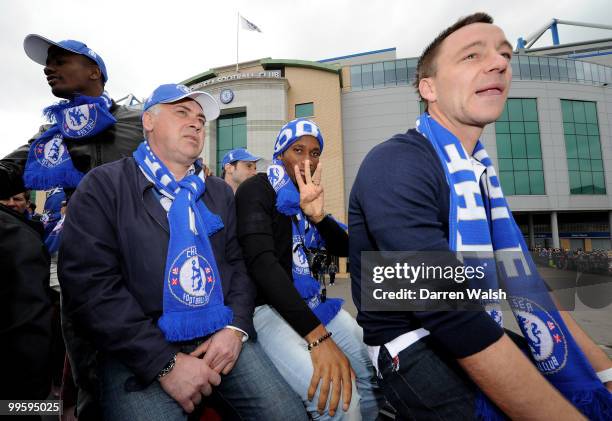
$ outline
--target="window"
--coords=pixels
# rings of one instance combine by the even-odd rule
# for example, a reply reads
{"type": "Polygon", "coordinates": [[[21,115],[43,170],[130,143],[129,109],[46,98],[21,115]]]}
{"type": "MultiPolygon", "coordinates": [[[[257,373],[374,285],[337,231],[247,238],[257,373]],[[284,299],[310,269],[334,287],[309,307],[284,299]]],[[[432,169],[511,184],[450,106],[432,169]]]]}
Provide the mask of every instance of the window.
{"type": "Polygon", "coordinates": [[[246,148],[247,141],[246,120],[246,113],[239,113],[237,114],[233,114],[220,116],[217,120],[217,175],[221,177],[222,171],[221,163],[224,155],[232,149],[241,148],[246,148]]]}
{"type": "Polygon", "coordinates": [[[361,66],[351,66],[350,71],[351,69],[351,89],[354,90],[361,90],[362,84],[362,75],[361,66]]]}
{"type": "Polygon", "coordinates": [[[387,61],[383,63],[384,67],[384,81],[385,85],[395,85],[397,84],[396,77],[396,65],[395,61],[387,61]]]}
{"type": "Polygon", "coordinates": [[[308,102],[310,103],[296,104],[295,107],[295,117],[297,118],[310,117],[314,116],[314,106],[312,102],[308,102]]]}
{"type": "Polygon", "coordinates": [[[561,100],[563,125],[570,184],[570,194],[606,194],[603,160],[601,150],[596,103],[583,101],[561,100]]]}
{"type": "Polygon", "coordinates": [[[357,91],[359,90],[411,84],[415,76],[416,71],[417,59],[401,59],[358,65],[350,66],[351,82],[351,90],[357,91]]]}
{"type": "Polygon", "coordinates": [[[503,113],[496,122],[496,140],[499,168],[499,178],[505,195],[545,195],[545,188],[538,118],[537,104],[536,99],[524,98],[509,98],[506,103],[503,113]]]}
{"type": "MultiPolygon", "coordinates": [[[[605,83],[612,84],[612,67],[570,59],[522,54],[515,54],[511,61],[513,79],[520,80],[549,80],[584,84],[597,85],[605,83]]],[[[409,58],[350,66],[351,82],[351,90],[357,91],[359,90],[412,84],[416,75],[417,58],[409,58]]]]}
{"type": "Polygon", "coordinates": [[[385,76],[384,71],[384,67],[382,62],[377,62],[379,63],[374,63],[372,64],[373,74],[373,80],[374,88],[380,87],[384,86],[385,76]]]}

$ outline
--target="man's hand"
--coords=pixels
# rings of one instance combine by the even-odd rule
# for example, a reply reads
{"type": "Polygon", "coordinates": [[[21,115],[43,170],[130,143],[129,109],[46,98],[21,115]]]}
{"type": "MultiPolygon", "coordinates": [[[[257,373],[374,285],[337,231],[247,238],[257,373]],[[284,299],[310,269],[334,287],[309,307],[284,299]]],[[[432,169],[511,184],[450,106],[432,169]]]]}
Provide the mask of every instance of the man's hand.
{"type": "Polygon", "coordinates": [[[294,165],[294,172],[300,195],[300,206],[305,215],[311,219],[315,223],[320,222],[324,217],[324,199],[323,188],[321,185],[322,164],[320,162],[312,175],[310,169],[310,161],[306,160],[304,164],[305,179],[302,179],[298,165],[294,165]]]}
{"type": "Polygon", "coordinates": [[[204,354],[203,362],[218,373],[227,374],[230,372],[239,356],[242,346],[242,333],[233,329],[225,328],[214,334],[207,340],[198,346],[190,355],[196,357],[200,357],[204,354]]]}
{"type": "MultiPolygon", "coordinates": [[[[341,395],[343,399],[343,410],[347,411],[349,407],[352,395],[352,382],[356,377],[346,357],[333,341],[330,337],[312,349],[311,354],[314,371],[308,391],[308,399],[311,400],[316,392],[319,382],[321,386],[317,408],[321,415],[324,411],[330,390],[331,383],[331,392],[329,408],[329,415],[332,416],[335,414],[341,395]]],[[[325,329],[322,325],[320,325],[307,335],[305,339],[310,343],[315,341],[327,333],[325,329]]]]}
{"type": "Polygon", "coordinates": [[[196,405],[200,403],[202,395],[209,396],[212,392],[212,386],[216,386],[220,384],[221,379],[219,374],[206,365],[202,360],[192,356],[181,353],[178,353],[176,357],[176,363],[173,369],[165,376],[158,380],[163,390],[180,404],[183,409],[188,413],[192,413],[196,405]]]}

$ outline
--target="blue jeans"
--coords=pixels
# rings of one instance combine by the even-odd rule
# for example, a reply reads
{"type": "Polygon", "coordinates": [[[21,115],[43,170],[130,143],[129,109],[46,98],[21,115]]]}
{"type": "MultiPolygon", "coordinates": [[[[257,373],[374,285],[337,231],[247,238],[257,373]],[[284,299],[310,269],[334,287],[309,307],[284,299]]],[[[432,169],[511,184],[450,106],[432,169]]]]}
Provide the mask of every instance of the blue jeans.
{"type": "MultiPolygon", "coordinates": [[[[294,420],[307,421],[307,415],[300,399],[288,386],[266,355],[260,345],[248,340],[243,346],[236,364],[228,375],[222,375],[221,384],[213,389],[243,420],[294,420]]],[[[148,385],[140,386],[131,370],[115,359],[103,356],[98,364],[98,374],[100,381],[100,400],[104,419],[115,421],[157,420],[161,421],[174,420],[187,420],[188,416],[177,402],[162,389],[157,380],[148,385]]],[[[182,351],[188,353],[194,349],[195,345],[184,346],[182,351]]]]}
{"type": "Polygon", "coordinates": [[[383,397],[374,379],[374,371],[362,339],[364,334],[353,318],[346,311],[341,310],[325,328],[333,334],[332,338],[338,347],[344,352],[356,374],[356,380],[353,384],[351,403],[346,414],[342,409],[342,398],[334,417],[330,417],[327,411],[328,405],[323,416],[317,412],[320,386],[311,402],[307,398],[307,393],[313,373],[313,367],[310,354],[307,349],[307,343],[275,310],[268,305],[264,305],[256,308],[254,316],[254,323],[258,336],[258,340],[278,370],[293,389],[301,398],[313,420],[359,420],[372,421],[376,420],[383,397]]]}
{"type": "Polygon", "coordinates": [[[442,353],[433,349],[428,338],[424,338],[399,353],[398,358],[394,361],[385,347],[381,347],[378,359],[378,367],[380,371],[378,381],[387,399],[397,412],[396,420],[468,420],[475,419],[475,410],[474,405],[477,389],[468,377],[451,357],[445,358],[442,353]]]}

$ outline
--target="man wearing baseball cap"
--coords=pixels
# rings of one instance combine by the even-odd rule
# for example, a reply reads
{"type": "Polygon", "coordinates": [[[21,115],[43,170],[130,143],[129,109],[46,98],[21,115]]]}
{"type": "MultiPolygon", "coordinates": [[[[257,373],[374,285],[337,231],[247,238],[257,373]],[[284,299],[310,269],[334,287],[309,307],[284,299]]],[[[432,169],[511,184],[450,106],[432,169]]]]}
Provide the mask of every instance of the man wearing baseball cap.
{"type": "MultiPolygon", "coordinates": [[[[58,104],[54,98],[43,111],[50,123],[42,126],[29,142],[0,160],[0,196],[5,194],[24,182],[28,189],[47,190],[62,186],[68,199],[83,175],[96,166],[130,155],[142,138],[141,111],[117,105],[103,89],[109,77],[106,66],[101,56],[83,42],[74,40],[54,41],[36,34],[30,34],[24,38],[24,49],[27,56],[43,67],[44,75],[54,97],[62,99],[58,104]]],[[[91,405],[95,387],[95,375],[90,371],[92,353],[84,351],[90,347],[83,338],[75,337],[70,328],[66,327],[63,332],[67,349],[75,374],[75,381],[79,387],[78,410],[80,419],[88,419],[88,412],[96,414],[98,409],[91,405]]],[[[62,320],[67,327],[71,325],[69,318],[63,315],[62,320]]]]}
{"type": "Polygon", "coordinates": [[[252,318],[256,290],[248,277],[237,239],[234,198],[231,189],[219,178],[205,176],[199,157],[204,144],[205,123],[219,117],[219,107],[213,97],[204,92],[192,92],[184,85],[166,84],[158,87],[145,103],[142,118],[145,138],[131,157],[98,167],[88,173],[75,191],[65,224],[60,252],[60,277],[65,309],[75,322],[75,329],[92,337],[98,352],[97,370],[99,377],[103,419],[134,419],[163,420],[186,419],[200,404],[202,397],[215,392],[237,412],[241,419],[266,420],[307,419],[301,402],[284,381],[259,344],[250,340],[255,335],[252,318]]]}
{"type": "Polygon", "coordinates": [[[25,145],[19,148],[0,161],[0,191],[7,190],[22,177],[27,188],[38,190],[46,190],[56,187],[63,187],[69,195],[87,171],[96,166],[130,155],[141,139],[142,129],[139,112],[116,104],[103,89],[109,77],[102,57],[84,43],[76,40],[53,41],[39,35],[31,34],[24,39],[24,49],[28,57],[44,67],[44,74],[53,95],[64,100],[57,103],[53,102],[42,111],[50,123],[41,127],[36,135],[25,145]]]}
{"type": "Polygon", "coordinates": [[[261,157],[256,157],[243,148],[241,148],[232,150],[225,154],[222,161],[222,169],[223,167],[222,177],[230,186],[235,193],[240,184],[252,176],[256,175],[256,162],[262,159],[261,157]]]}

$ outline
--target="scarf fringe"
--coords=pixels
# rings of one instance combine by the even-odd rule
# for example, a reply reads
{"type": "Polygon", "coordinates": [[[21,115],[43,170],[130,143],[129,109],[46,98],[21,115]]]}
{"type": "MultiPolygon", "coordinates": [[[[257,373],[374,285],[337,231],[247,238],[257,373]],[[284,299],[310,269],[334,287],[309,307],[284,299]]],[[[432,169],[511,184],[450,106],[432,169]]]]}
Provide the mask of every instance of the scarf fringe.
{"type": "Polygon", "coordinates": [[[206,307],[200,310],[182,311],[167,312],[162,315],[158,321],[158,325],[163,332],[167,340],[171,342],[179,342],[207,336],[223,328],[231,323],[233,319],[233,313],[231,309],[224,305],[218,305],[213,307],[206,307]]]}
{"type": "Polygon", "coordinates": [[[313,311],[315,315],[320,320],[322,324],[326,326],[338,313],[343,305],[344,301],[343,299],[335,298],[329,298],[324,302],[319,304],[313,311]]]}
{"type": "MultiPolygon", "coordinates": [[[[606,421],[612,419],[612,404],[610,398],[610,392],[604,388],[596,388],[598,389],[583,390],[573,393],[568,397],[571,403],[584,415],[591,421],[606,421]]],[[[479,390],[479,395],[475,402],[476,407],[475,409],[477,419],[483,421],[501,421],[509,419],[479,390]]]]}
{"type": "Polygon", "coordinates": [[[58,116],[61,111],[74,105],[70,101],[62,100],[58,102],[44,108],[43,111],[43,116],[51,123],[57,123],[59,120],[58,116]]]}
{"type": "Polygon", "coordinates": [[[612,420],[612,404],[611,393],[604,387],[587,390],[582,390],[572,393],[568,397],[572,404],[587,417],[590,421],[601,420],[612,420]]]}
{"type": "Polygon", "coordinates": [[[52,187],[61,186],[65,188],[75,188],[84,176],[84,174],[75,169],[51,170],[39,172],[29,169],[25,169],[23,176],[24,183],[27,189],[42,190],[46,190],[52,187]]]}
{"type": "Polygon", "coordinates": [[[497,406],[494,405],[483,392],[479,390],[477,396],[475,400],[475,411],[476,419],[483,421],[504,421],[508,419],[497,406]]]}
{"type": "Polygon", "coordinates": [[[198,206],[204,222],[206,228],[207,234],[209,237],[224,228],[224,225],[220,216],[211,212],[206,206],[199,206],[202,202],[198,200],[198,206]]]}

